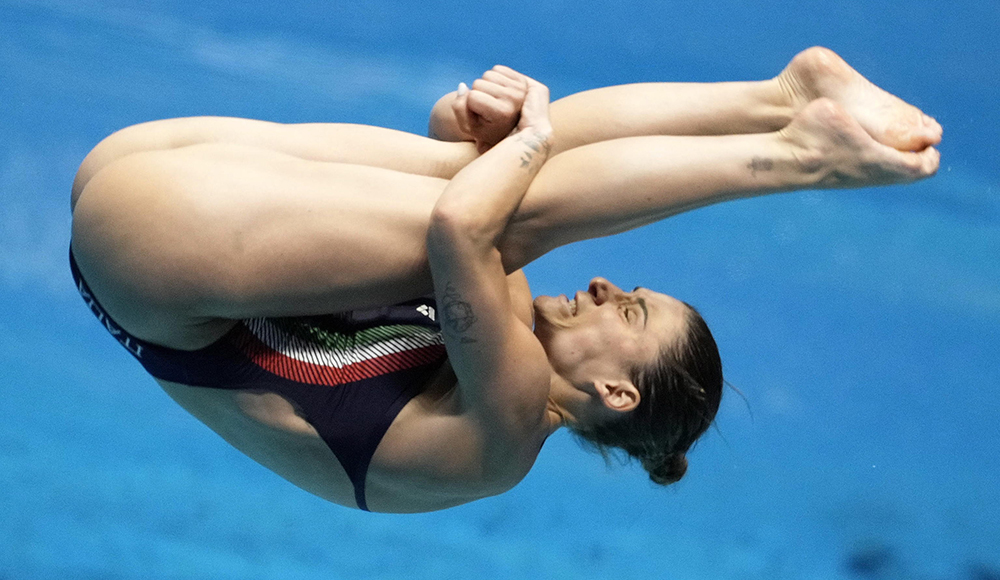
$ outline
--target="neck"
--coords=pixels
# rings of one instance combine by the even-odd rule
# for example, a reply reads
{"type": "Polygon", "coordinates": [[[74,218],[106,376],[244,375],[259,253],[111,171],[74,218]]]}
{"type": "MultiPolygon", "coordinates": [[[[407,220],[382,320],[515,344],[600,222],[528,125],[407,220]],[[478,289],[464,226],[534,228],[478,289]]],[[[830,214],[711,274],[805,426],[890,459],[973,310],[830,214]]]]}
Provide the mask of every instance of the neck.
{"type": "Polygon", "coordinates": [[[575,387],[567,380],[553,371],[550,383],[550,391],[547,399],[546,412],[550,428],[550,434],[562,427],[571,427],[579,423],[586,413],[586,409],[590,399],[588,395],[575,387]]]}
{"type": "Polygon", "coordinates": [[[546,414],[549,427],[549,433],[550,435],[562,427],[570,425],[564,410],[559,407],[551,397],[548,398],[546,408],[546,414]]]}

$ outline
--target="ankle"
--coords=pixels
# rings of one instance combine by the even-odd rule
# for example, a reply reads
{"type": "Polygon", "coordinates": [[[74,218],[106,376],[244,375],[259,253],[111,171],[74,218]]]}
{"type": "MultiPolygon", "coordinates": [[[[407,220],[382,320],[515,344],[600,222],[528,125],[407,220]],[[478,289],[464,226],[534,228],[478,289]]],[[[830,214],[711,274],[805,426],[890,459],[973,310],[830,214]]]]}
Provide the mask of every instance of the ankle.
{"type": "Polygon", "coordinates": [[[775,137],[779,147],[783,149],[789,162],[789,172],[798,186],[806,187],[820,184],[825,180],[830,171],[829,155],[826,147],[817,141],[803,140],[802,136],[789,131],[787,127],[775,133],[775,137]]]}
{"type": "Polygon", "coordinates": [[[788,125],[801,106],[786,85],[787,83],[778,77],[770,79],[756,82],[754,88],[754,97],[755,101],[752,110],[752,117],[762,120],[766,120],[765,124],[770,132],[788,125]]]}

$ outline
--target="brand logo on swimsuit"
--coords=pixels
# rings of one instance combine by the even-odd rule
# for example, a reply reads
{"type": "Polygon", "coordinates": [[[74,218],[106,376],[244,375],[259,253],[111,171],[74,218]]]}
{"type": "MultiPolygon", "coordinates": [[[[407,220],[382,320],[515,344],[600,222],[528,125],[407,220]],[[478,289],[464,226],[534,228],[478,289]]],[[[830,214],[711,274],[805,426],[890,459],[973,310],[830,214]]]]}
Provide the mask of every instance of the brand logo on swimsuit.
{"type": "Polygon", "coordinates": [[[137,358],[141,359],[143,347],[135,342],[133,338],[122,329],[113,323],[103,310],[96,302],[81,280],[78,286],[79,293],[95,315],[113,337],[137,358]]]}
{"type": "Polygon", "coordinates": [[[419,312],[423,314],[432,320],[432,321],[436,321],[435,312],[434,308],[427,305],[420,305],[415,309],[419,312]]]}

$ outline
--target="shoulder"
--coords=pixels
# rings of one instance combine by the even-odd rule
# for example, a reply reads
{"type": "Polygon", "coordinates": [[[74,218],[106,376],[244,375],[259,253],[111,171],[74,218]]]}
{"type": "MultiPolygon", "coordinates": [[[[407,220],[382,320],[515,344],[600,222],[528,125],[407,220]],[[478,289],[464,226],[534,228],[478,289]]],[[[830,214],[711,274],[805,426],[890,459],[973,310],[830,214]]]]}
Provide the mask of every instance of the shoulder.
{"type": "Polygon", "coordinates": [[[510,296],[512,307],[517,318],[529,328],[533,328],[533,301],[529,285],[526,277],[522,270],[517,270],[507,276],[507,285],[510,296]]]}
{"type": "MultiPolygon", "coordinates": [[[[499,437],[485,422],[483,416],[463,405],[460,389],[443,387],[448,381],[446,376],[445,381],[437,387],[433,385],[404,408],[385,435],[372,461],[369,488],[384,488],[383,497],[406,497],[411,505],[422,505],[426,502],[441,502],[445,507],[499,494],[509,490],[522,480],[532,467],[548,433],[540,421],[534,427],[528,423],[522,431],[511,436],[499,437]]],[[[453,386],[454,374],[450,379],[453,386]]]]}

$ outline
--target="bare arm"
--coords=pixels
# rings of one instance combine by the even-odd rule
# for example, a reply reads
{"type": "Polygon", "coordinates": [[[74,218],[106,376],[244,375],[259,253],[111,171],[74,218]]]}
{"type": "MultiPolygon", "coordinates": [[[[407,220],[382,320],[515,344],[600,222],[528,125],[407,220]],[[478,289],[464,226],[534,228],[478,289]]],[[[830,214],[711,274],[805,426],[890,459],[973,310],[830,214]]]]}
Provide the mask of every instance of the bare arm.
{"type": "Polygon", "coordinates": [[[476,416],[481,418],[486,440],[495,442],[497,453],[525,438],[525,434],[539,433],[548,389],[549,369],[544,351],[529,327],[514,314],[498,246],[503,230],[548,154],[551,130],[547,117],[547,89],[538,83],[525,106],[524,121],[518,133],[505,139],[456,175],[445,189],[433,211],[427,234],[427,252],[450,362],[458,378],[463,404],[476,416]],[[539,117],[527,114],[529,110],[535,111],[539,117]]]}

